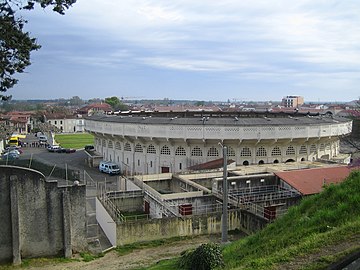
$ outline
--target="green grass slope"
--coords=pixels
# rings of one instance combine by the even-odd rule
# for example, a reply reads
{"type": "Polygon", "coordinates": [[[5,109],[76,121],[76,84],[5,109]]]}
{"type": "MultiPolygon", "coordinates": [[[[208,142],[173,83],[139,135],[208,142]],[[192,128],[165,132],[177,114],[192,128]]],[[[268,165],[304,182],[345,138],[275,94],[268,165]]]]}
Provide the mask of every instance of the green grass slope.
{"type": "Polygon", "coordinates": [[[343,184],[327,186],[323,192],[305,199],[298,206],[292,207],[284,217],[275,221],[260,232],[228,245],[223,249],[223,253],[226,269],[322,269],[333,262],[353,251],[360,249],[360,171],[352,173],[343,184]]]}

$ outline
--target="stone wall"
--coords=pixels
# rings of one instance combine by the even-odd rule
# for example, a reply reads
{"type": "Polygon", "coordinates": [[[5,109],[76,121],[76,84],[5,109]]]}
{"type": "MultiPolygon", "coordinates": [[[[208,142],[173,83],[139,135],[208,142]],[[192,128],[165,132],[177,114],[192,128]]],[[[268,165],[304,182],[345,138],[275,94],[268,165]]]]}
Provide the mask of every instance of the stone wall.
{"type": "MultiPolygon", "coordinates": [[[[178,217],[147,220],[140,220],[135,223],[123,223],[117,225],[117,245],[121,245],[144,241],[151,241],[164,238],[169,238],[179,236],[193,236],[207,234],[217,234],[221,233],[221,213],[217,214],[176,218],[178,217]]],[[[254,232],[263,228],[267,223],[265,220],[245,211],[237,210],[231,210],[228,214],[228,230],[233,230],[238,229],[250,233],[254,232]]]]}
{"type": "Polygon", "coordinates": [[[87,246],[86,235],[85,186],[74,186],[58,187],[56,182],[46,182],[44,175],[35,170],[11,166],[0,166],[0,211],[1,215],[0,226],[0,262],[13,260],[14,263],[20,263],[22,258],[45,256],[61,256],[70,257],[73,251],[77,252],[85,250],[87,246]]]}

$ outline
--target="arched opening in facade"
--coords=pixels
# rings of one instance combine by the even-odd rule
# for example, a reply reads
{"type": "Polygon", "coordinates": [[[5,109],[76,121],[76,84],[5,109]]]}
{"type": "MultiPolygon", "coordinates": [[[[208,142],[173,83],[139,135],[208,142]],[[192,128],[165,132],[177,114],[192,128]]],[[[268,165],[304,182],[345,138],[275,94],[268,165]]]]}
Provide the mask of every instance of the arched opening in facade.
{"type": "Polygon", "coordinates": [[[248,166],[249,164],[250,163],[246,160],[242,163],[244,166],[248,166]]]}
{"type": "Polygon", "coordinates": [[[275,159],[273,163],[276,164],[280,162],[276,159],[276,161],[275,159]]]}
{"type": "Polygon", "coordinates": [[[305,158],[301,158],[301,161],[305,161],[305,158]]]}
{"type": "Polygon", "coordinates": [[[257,163],[260,165],[264,164],[264,162],[265,161],[261,160],[257,163]]]}
{"type": "Polygon", "coordinates": [[[285,163],[291,162],[295,162],[295,160],[293,159],[289,159],[285,161],[287,162],[285,163]]]}

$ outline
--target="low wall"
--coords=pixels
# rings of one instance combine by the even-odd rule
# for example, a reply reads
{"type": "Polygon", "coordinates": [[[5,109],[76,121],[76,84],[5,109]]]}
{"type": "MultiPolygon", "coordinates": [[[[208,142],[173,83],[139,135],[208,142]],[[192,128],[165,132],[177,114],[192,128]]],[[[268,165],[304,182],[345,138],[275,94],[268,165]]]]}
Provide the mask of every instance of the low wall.
{"type": "Polygon", "coordinates": [[[144,203],[144,199],[143,195],[139,196],[130,197],[116,198],[111,198],[112,203],[122,212],[137,212],[135,211],[141,212],[143,211],[144,203]]]}
{"type": "Polygon", "coordinates": [[[0,224],[0,262],[13,260],[14,263],[20,263],[22,258],[46,256],[56,256],[61,255],[67,257],[71,257],[73,251],[83,251],[87,248],[86,233],[85,186],[75,186],[57,187],[57,182],[46,182],[44,175],[35,170],[11,166],[0,166],[0,211],[1,215],[0,224]]]}
{"type": "MultiPolygon", "coordinates": [[[[144,241],[150,241],[165,238],[169,238],[179,236],[193,236],[205,234],[216,234],[221,233],[221,222],[222,216],[220,212],[219,214],[184,217],[180,218],[166,218],[147,220],[140,220],[135,223],[123,223],[117,225],[117,245],[121,245],[144,241]]],[[[239,210],[231,210],[228,214],[228,230],[232,230],[239,229],[249,233],[262,229],[267,224],[265,220],[245,211],[239,210]]]]}

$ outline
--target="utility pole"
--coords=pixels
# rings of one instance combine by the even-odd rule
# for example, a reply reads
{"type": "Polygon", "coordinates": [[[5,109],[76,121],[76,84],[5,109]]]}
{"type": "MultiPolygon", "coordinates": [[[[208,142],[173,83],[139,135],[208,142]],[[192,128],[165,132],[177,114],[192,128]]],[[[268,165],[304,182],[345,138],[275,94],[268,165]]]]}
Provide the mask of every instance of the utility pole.
{"type": "Polygon", "coordinates": [[[228,202],[228,194],[227,175],[227,147],[223,145],[223,161],[224,159],[223,168],[223,205],[222,224],[222,242],[225,243],[228,241],[228,208],[227,210],[228,202]]]}

